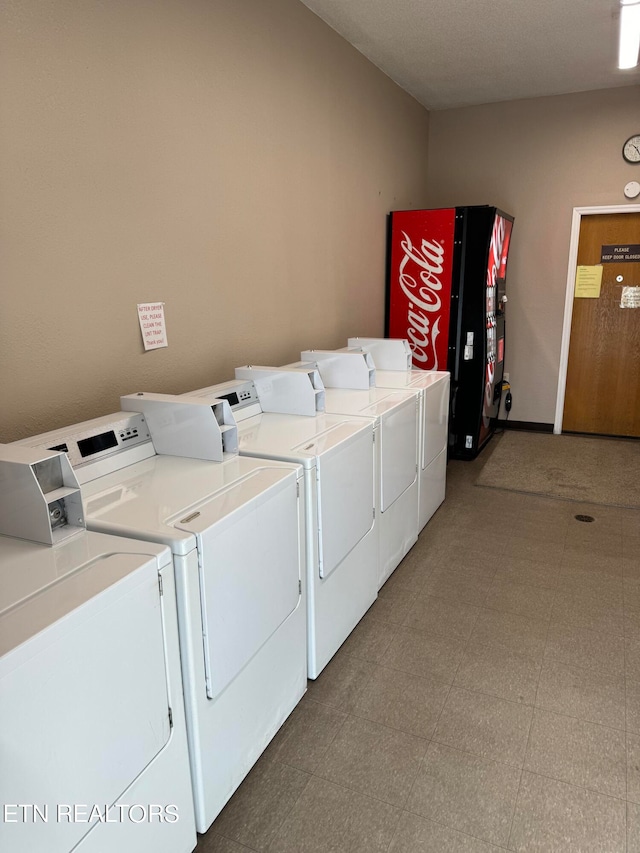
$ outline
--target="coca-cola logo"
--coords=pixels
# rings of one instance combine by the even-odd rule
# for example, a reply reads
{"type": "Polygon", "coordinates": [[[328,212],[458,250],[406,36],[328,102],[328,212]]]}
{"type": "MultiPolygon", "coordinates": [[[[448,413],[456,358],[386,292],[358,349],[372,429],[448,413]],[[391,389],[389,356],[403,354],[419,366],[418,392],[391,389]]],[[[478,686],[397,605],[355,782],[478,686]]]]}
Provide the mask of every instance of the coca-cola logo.
{"type": "Polygon", "coordinates": [[[431,315],[440,311],[441,299],[443,264],[445,250],[443,245],[435,240],[421,239],[419,249],[414,246],[408,234],[403,230],[400,246],[404,254],[399,266],[399,285],[409,302],[407,316],[407,336],[416,361],[437,370],[439,366],[436,348],[436,341],[440,333],[440,315],[434,319],[431,315]]]}

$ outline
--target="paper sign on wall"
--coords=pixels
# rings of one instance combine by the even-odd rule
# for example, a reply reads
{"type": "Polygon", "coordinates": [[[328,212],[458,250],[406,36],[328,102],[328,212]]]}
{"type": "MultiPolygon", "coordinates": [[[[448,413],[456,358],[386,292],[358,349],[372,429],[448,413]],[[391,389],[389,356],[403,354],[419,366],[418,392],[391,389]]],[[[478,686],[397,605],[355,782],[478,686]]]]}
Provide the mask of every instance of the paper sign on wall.
{"type": "Polygon", "coordinates": [[[137,305],[138,315],[142,337],[145,350],[150,350],[168,346],[164,312],[164,303],[145,303],[137,305]]]}
{"type": "Polygon", "coordinates": [[[577,267],[574,296],[576,298],[600,298],[603,268],[602,265],[580,265],[577,267]]]}

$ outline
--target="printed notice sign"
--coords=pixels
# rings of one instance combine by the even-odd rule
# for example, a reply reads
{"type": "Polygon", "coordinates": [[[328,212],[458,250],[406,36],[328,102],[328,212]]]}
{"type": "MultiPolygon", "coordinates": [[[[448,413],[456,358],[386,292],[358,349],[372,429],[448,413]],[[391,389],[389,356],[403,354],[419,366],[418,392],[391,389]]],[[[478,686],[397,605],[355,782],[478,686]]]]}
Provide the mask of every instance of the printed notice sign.
{"type": "Polygon", "coordinates": [[[640,308],[640,286],[627,286],[622,288],[621,301],[620,308],[640,308]]]}
{"type": "Polygon", "coordinates": [[[145,350],[150,350],[168,346],[164,312],[164,303],[146,303],[137,305],[138,314],[141,332],[145,350]]]}
{"type": "Polygon", "coordinates": [[[574,298],[599,298],[601,290],[603,267],[600,265],[580,265],[577,267],[574,298]]]}
{"type": "Polygon", "coordinates": [[[640,244],[628,244],[624,245],[602,245],[601,250],[601,263],[636,263],[640,262],[640,244]]]}

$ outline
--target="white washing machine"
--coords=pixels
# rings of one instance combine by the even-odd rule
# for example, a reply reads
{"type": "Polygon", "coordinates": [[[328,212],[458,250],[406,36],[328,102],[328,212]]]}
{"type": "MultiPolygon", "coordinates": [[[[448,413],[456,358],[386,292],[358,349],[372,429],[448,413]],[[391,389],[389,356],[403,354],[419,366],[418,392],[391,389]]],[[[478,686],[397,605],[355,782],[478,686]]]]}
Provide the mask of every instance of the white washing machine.
{"type": "Polygon", "coordinates": [[[376,502],[379,524],[379,568],[378,589],[382,586],[415,543],[418,535],[418,471],[419,393],[416,389],[394,390],[378,387],[376,371],[370,356],[361,352],[352,352],[314,350],[301,353],[301,364],[316,364],[324,385],[327,412],[371,418],[373,422],[376,436],[376,502]]]}
{"type": "Polygon", "coordinates": [[[28,444],[65,449],[83,488],[86,522],[90,529],[169,545],[173,555],[187,727],[197,829],[204,833],[306,691],[306,621],[303,568],[305,537],[302,469],[295,465],[240,458],[237,453],[237,430],[227,403],[207,398],[196,399],[144,394],[121,399],[124,411],[29,439],[28,444]]]}
{"type": "Polygon", "coordinates": [[[307,576],[308,674],[312,680],[317,677],[377,597],[378,557],[378,529],[374,509],[374,460],[373,425],[370,421],[322,413],[324,394],[316,371],[290,371],[262,379],[260,394],[251,380],[238,379],[219,384],[190,394],[214,394],[230,403],[238,425],[240,455],[291,461],[301,464],[304,468],[307,533],[306,572],[307,576]]]}
{"type": "Polygon", "coordinates": [[[450,374],[445,371],[429,371],[412,369],[412,355],[408,341],[401,339],[354,338],[348,339],[348,347],[359,349],[371,355],[376,367],[376,386],[397,389],[416,389],[420,392],[419,441],[419,531],[423,528],[445,499],[450,382],[450,374]]]}
{"type": "Polygon", "coordinates": [[[85,531],[79,488],[64,454],[5,445],[0,447],[0,617],[0,799],[4,807],[0,828],[0,849],[12,853],[105,853],[188,853],[197,846],[181,679],[174,579],[169,548],[85,531]]]}

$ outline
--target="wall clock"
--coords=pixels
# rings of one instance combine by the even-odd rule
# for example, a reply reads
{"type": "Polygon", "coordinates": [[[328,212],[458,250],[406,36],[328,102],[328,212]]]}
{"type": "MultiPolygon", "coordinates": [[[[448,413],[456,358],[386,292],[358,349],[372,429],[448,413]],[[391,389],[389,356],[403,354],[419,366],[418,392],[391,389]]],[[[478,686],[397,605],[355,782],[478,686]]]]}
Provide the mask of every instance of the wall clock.
{"type": "Polygon", "coordinates": [[[640,134],[635,134],[625,141],[622,151],[623,158],[628,162],[634,164],[640,164],[640,134]]]}

